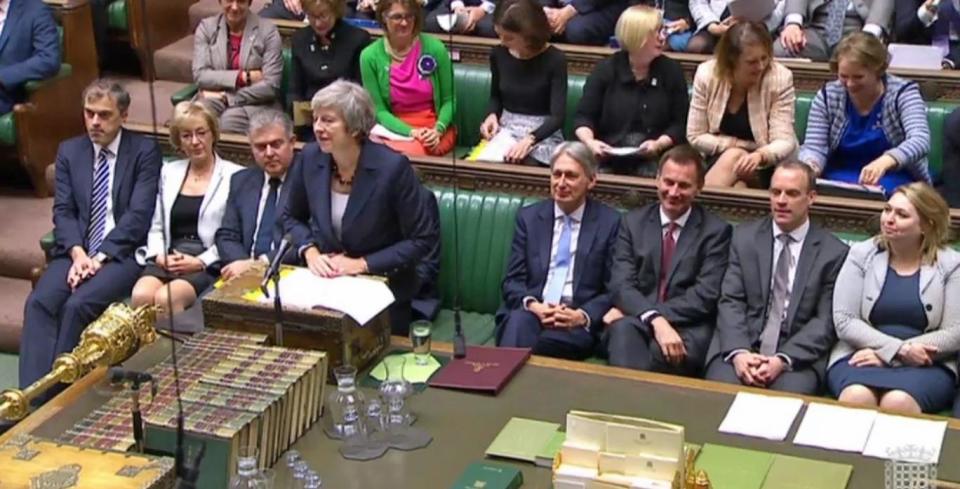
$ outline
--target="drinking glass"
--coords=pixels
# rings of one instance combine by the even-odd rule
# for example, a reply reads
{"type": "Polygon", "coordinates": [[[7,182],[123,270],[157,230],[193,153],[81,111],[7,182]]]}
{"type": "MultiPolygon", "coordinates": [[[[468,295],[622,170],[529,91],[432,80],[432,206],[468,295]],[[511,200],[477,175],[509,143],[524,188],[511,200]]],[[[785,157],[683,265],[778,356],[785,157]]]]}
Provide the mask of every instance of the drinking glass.
{"type": "Polygon", "coordinates": [[[419,366],[425,366],[429,364],[430,353],[431,349],[431,323],[428,321],[414,321],[410,327],[409,334],[413,349],[415,359],[415,363],[419,366]]]}

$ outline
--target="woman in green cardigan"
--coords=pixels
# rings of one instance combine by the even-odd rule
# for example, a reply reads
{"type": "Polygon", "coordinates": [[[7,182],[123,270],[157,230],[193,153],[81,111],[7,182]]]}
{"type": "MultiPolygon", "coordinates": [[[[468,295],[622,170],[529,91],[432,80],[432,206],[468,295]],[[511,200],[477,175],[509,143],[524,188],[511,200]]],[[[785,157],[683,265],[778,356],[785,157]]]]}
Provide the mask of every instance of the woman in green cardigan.
{"type": "Polygon", "coordinates": [[[452,124],[454,113],[453,80],[452,67],[448,52],[440,40],[427,34],[422,34],[423,10],[418,0],[379,0],[377,7],[377,18],[385,30],[385,35],[362,51],[360,59],[362,81],[365,88],[371,95],[375,104],[377,123],[388,131],[377,131],[389,147],[408,155],[442,155],[454,149],[456,134],[452,124]]]}

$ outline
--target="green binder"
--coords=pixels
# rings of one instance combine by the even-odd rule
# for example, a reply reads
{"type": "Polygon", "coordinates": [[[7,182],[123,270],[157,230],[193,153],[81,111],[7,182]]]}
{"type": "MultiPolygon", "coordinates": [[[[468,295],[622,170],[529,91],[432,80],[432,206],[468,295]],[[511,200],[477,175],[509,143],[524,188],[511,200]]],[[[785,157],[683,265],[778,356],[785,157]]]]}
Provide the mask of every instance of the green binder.
{"type": "Polygon", "coordinates": [[[845,489],[854,468],[850,465],[827,462],[783,455],[776,455],[767,475],[762,489],[845,489]]]}
{"type": "Polygon", "coordinates": [[[475,462],[470,464],[453,485],[450,489],[515,489],[520,487],[523,482],[522,472],[517,468],[499,464],[483,462],[475,462]]]}
{"type": "Polygon", "coordinates": [[[764,481],[773,462],[774,455],[770,453],[712,444],[705,444],[696,460],[696,468],[705,470],[709,476],[712,489],[763,489],[764,481]]]}

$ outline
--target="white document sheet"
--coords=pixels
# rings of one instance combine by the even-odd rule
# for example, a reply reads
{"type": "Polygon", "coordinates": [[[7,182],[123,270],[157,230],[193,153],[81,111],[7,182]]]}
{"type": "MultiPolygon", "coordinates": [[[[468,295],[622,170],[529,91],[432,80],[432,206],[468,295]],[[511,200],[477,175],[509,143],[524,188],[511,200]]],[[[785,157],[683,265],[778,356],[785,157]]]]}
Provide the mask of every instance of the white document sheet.
{"type": "Polygon", "coordinates": [[[917,45],[892,43],[888,47],[888,51],[890,55],[890,68],[896,68],[913,69],[942,70],[942,65],[944,54],[939,47],[928,45],[917,45]]]}
{"type": "Polygon", "coordinates": [[[943,440],[947,426],[947,421],[935,421],[883,414],[878,414],[862,454],[866,456],[911,462],[937,464],[939,460],[943,440]]]}
{"type": "Polygon", "coordinates": [[[501,129],[490,139],[480,151],[475,158],[476,161],[503,162],[505,155],[509,150],[517,141],[509,131],[501,129]]]}
{"type": "Polygon", "coordinates": [[[849,452],[862,452],[866,444],[878,412],[870,409],[858,409],[819,403],[810,403],[808,407],[793,442],[795,444],[849,452]]]}
{"type": "Polygon", "coordinates": [[[379,137],[383,139],[389,140],[402,141],[413,141],[414,138],[407,136],[403,136],[390,130],[384,126],[380,124],[376,124],[370,131],[370,135],[379,137]]]}
{"type": "Polygon", "coordinates": [[[640,151],[640,147],[613,147],[606,151],[608,153],[615,156],[625,156],[635,154],[640,151]]]}
{"type": "Polygon", "coordinates": [[[803,404],[803,400],[794,398],[770,396],[741,392],[736,396],[719,428],[719,432],[751,436],[780,441],[785,439],[794,420],[803,404]]]}
{"type": "MultiPolygon", "coordinates": [[[[362,326],[394,302],[394,295],[383,281],[361,277],[349,277],[323,278],[315,275],[307,268],[298,268],[280,280],[280,297],[285,307],[297,307],[303,309],[311,309],[317,305],[345,313],[362,326]]],[[[261,302],[272,303],[272,296],[260,298],[261,302]]]]}

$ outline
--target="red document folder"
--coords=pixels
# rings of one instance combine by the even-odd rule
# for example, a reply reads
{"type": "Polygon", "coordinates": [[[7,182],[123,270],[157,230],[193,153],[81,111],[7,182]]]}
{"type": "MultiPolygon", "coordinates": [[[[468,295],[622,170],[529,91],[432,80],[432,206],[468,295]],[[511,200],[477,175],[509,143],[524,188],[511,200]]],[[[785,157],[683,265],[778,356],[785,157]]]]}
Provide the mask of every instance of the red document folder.
{"type": "Polygon", "coordinates": [[[527,348],[505,348],[474,346],[468,346],[465,358],[459,359],[453,359],[431,378],[428,385],[436,387],[481,391],[493,394],[497,394],[521,367],[531,355],[531,350],[527,348]]]}

